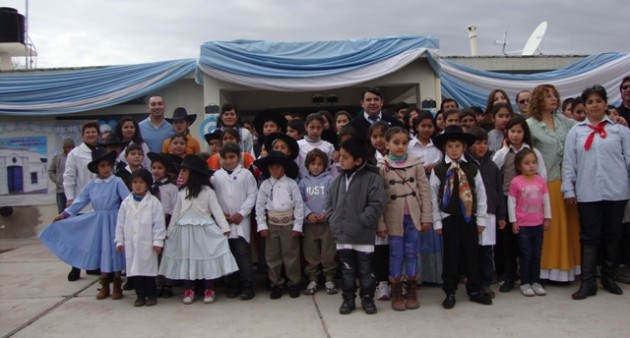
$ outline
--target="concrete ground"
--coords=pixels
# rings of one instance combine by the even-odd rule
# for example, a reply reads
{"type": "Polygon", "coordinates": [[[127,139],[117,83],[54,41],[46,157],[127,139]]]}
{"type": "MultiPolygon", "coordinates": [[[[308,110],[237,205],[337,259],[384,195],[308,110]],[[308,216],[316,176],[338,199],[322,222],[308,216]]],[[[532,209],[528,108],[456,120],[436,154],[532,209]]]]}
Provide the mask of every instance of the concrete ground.
{"type": "Polygon", "coordinates": [[[191,305],[182,305],[178,295],[169,299],[159,299],[158,306],[133,308],[134,294],[128,290],[122,300],[95,300],[98,286],[96,276],[84,276],[77,282],[67,282],[66,277],[69,268],[57,259],[34,237],[22,239],[0,239],[0,337],[176,337],[180,336],[201,337],[417,337],[531,337],[629,337],[630,287],[622,284],[625,294],[621,296],[612,295],[600,288],[597,296],[581,301],[571,300],[571,293],[577,289],[577,283],[567,287],[547,286],[547,297],[524,298],[515,290],[508,294],[498,293],[491,307],[470,303],[462,290],[458,291],[457,306],[449,311],[441,309],[442,291],[435,287],[422,287],[419,292],[421,309],[395,313],[388,302],[377,301],[378,315],[367,316],[359,309],[349,315],[338,314],[342,296],[322,293],[292,299],[285,295],[279,300],[271,301],[263,287],[259,286],[257,296],[252,300],[227,299],[220,289],[215,304],[205,305],[199,300],[191,305]]]}

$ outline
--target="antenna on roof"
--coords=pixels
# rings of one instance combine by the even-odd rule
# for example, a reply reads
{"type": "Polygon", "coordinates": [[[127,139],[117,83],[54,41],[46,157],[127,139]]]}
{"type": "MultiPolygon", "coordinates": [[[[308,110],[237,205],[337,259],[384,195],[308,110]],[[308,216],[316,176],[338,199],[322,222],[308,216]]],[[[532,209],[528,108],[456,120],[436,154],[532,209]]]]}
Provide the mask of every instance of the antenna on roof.
{"type": "Polygon", "coordinates": [[[519,53],[523,56],[532,56],[537,51],[541,54],[538,48],[545,34],[547,27],[547,21],[542,21],[536,28],[529,37],[523,49],[523,50],[510,51],[506,51],[506,47],[508,44],[507,36],[508,32],[506,31],[502,40],[495,40],[495,45],[502,45],[502,51],[504,55],[510,55],[519,53]]]}

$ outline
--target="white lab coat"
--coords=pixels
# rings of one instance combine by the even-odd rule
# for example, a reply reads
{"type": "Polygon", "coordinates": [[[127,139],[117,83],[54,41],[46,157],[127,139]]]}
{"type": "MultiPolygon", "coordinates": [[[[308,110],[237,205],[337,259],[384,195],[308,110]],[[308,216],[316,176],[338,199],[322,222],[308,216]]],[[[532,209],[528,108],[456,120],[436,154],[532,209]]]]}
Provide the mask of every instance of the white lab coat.
{"type": "MultiPolygon", "coordinates": [[[[80,143],[82,144],[70,151],[66,160],[64,173],[63,174],[63,180],[64,192],[68,200],[73,200],[78,196],[80,192],[88,183],[91,179],[96,177],[96,174],[92,173],[86,166],[92,161],[92,150],[84,143],[80,143]]],[[[89,203],[80,213],[84,213],[92,211],[92,207],[89,203]]]]}
{"type": "Polygon", "coordinates": [[[229,238],[234,238],[243,237],[249,244],[251,235],[250,215],[255,205],[258,191],[256,181],[252,173],[245,169],[240,165],[230,174],[223,169],[216,171],[211,178],[211,182],[214,187],[218,201],[224,213],[230,215],[238,213],[242,215],[243,219],[239,225],[230,223],[231,232],[229,238]]]}
{"type": "Polygon", "coordinates": [[[127,276],[157,276],[158,270],[158,255],[153,251],[153,246],[163,247],[166,234],[165,222],[163,210],[161,202],[155,197],[148,192],[140,202],[136,202],[131,193],[122,203],[118,215],[116,227],[115,239],[116,247],[124,246],[124,250],[126,259],[126,270],[127,276]]]}

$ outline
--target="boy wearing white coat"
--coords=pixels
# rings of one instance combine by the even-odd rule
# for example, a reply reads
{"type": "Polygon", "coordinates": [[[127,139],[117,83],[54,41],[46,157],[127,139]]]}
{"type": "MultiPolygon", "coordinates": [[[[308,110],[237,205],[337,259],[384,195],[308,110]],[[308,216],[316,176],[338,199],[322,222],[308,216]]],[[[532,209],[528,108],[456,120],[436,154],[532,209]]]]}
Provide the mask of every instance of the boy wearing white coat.
{"type": "Polygon", "coordinates": [[[253,281],[253,272],[250,248],[250,237],[251,232],[250,215],[255,205],[258,191],[256,180],[250,171],[242,167],[241,162],[242,153],[239,145],[235,143],[225,143],[219,153],[222,167],[211,176],[211,182],[217,194],[218,201],[230,226],[230,233],[228,240],[230,249],[237,263],[239,271],[227,276],[227,298],[233,298],[240,297],[241,300],[249,300],[255,296],[253,281]]]}
{"type": "Polygon", "coordinates": [[[124,199],[119,210],[116,227],[115,236],[116,248],[118,252],[125,252],[127,276],[133,278],[137,297],[134,306],[138,307],[144,305],[151,306],[157,304],[156,293],[156,277],[158,273],[158,257],[163,247],[166,233],[163,208],[161,202],[147,191],[153,182],[151,173],[146,169],[137,169],[132,174],[132,193],[124,199]]]}

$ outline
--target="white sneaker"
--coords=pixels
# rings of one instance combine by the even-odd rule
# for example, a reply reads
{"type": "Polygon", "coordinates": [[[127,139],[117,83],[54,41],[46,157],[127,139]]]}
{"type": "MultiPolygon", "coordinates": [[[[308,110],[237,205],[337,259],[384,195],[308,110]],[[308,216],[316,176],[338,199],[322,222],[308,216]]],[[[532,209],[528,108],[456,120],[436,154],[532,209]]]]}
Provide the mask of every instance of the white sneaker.
{"type": "Polygon", "coordinates": [[[315,294],[318,289],[318,285],[316,281],[310,281],[303,293],[306,295],[311,295],[315,294]]]}
{"type": "Polygon", "coordinates": [[[215,300],[215,294],[213,290],[211,289],[205,289],[203,301],[205,304],[210,304],[214,302],[215,300]]]}
{"type": "Polygon", "coordinates": [[[184,292],[182,299],[182,302],[185,304],[192,304],[194,301],[195,295],[193,290],[191,289],[186,289],[184,292]]]}
{"type": "Polygon", "coordinates": [[[533,283],[532,286],[533,292],[534,290],[535,295],[541,296],[545,296],[546,295],[546,291],[541,284],[537,283],[533,283]]]}
{"type": "Polygon", "coordinates": [[[521,294],[527,297],[532,297],[536,295],[536,294],[532,288],[533,287],[529,284],[525,284],[520,286],[520,290],[521,294]]]}
{"type": "Polygon", "coordinates": [[[330,295],[339,293],[334,282],[332,281],[327,281],[325,284],[326,293],[330,295]]]}
{"type": "Polygon", "coordinates": [[[390,300],[390,288],[386,281],[382,281],[377,285],[375,293],[375,298],[383,301],[390,300]]]}

